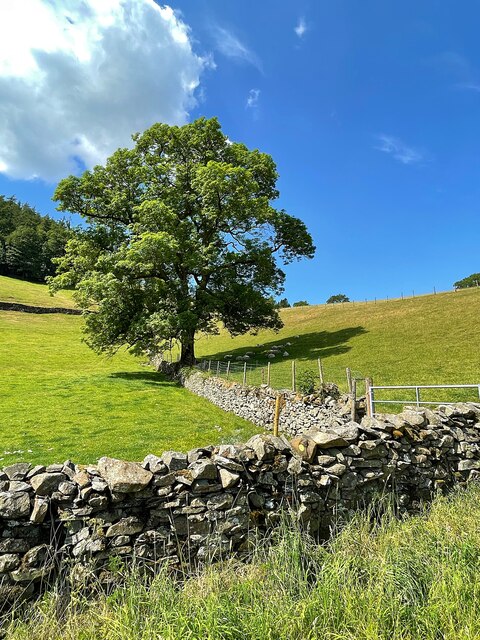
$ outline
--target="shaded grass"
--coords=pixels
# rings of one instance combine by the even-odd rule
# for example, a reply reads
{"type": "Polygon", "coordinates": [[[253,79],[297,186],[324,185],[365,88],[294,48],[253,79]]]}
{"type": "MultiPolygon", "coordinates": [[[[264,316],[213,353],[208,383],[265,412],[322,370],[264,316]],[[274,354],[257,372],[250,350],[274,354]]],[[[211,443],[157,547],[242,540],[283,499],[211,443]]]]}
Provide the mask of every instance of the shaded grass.
{"type": "Polygon", "coordinates": [[[226,441],[244,440],[259,430],[250,423],[221,410],[168,380],[126,352],[110,358],[97,356],[81,340],[82,318],[57,314],[49,316],[0,311],[0,352],[1,375],[0,414],[0,467],[21,460],[45,463],[62,461],[69,458],[78,463],[92,462],[104,455],[129,459],[141,459],[150,452],[159,454],[168,449],[188,450],[193,447],[226,441]]]}
{"type": "Polygon", "coordinates": [[[178,583],[163,570],[150,583],[134,570],[126,574],[126,585],[108,596],[98,592],[95,599],[87,599],[76,593],[62,616],[58,616],[58,599],[54,593],[48,594],[25,613],[24,619],[11,625],[6,637],[12,640],[34,637],[38,640],[76,639],[135,640],[159,639],[258,640],[472,640],[480,636],[480,488],[472,485],[467,491],[459,491],[447,498],[437,498],[430,509],[423,514],[400,521],[387,512],[380,521],[371,519],[368,514],[357,514],[349,524],[327,544],[319,546],[292,524],[279,528],[274,546],[258,545],[252,564],[244,565],[232,560],[219,565],[208,566],[200,574],[178,583]]]}
{"type": "Polygon", "coordinates": [[[12,302],[47,307],[60,307],[71,308],[75,307],[72,297],[73,292],[68,290],[59,291],[54,296],[50,295],[47,285],[35,283],[4,276],[0,276],[0,301],[5,302],[12,302]]]}
{"type": "MultiPolygon", "coordinates": [[[[279,388],[291,386],[291,358],[297,359],[297,373],[308,368],[317,370],[317,357],[322,359],[325,378],[346,389],[345,367],[350,367],[358,377],[372,376],[376,384],[464,384],[480,382],[480,289],[477,288],[401,300],[312,306],[280,310],[285,327],[276,334],[271,331],[260,331],[257,336],[247,335],[231,338],[224,330],[218,336],[202,337],[197,341],[197,352],[200,358],[223,359],[225,354],[242,355],[247,351],[254,351],[251,362],[258,362],[260,366],[256,372],[249,374],[249,382],[258,384],[261,380],[261,369],[268,361],[263,352],[274,345],[291,341],[293,345],[286,347],[289,357],[272,359],[272,386],[279,388]],[[264,347],[255,347],[259,343],[263,343],[264,347]]],[[[467,399],[461,392],[453,398],[451,393],[431,392],[441,399],[467,399]]],[[[414,393],[405,392],[408,399],[414,400],[414,393]]],[[[432,396],[425,392],[425,399],[430,400],[432,396]]],[[[476,396],[470,392],[470,400],[476,396]]]]}

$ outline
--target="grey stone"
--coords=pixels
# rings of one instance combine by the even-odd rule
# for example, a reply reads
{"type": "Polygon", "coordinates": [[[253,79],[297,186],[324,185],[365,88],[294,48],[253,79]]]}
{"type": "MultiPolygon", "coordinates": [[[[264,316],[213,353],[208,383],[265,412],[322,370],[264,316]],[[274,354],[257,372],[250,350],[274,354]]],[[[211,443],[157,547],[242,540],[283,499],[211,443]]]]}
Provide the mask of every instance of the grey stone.
{"type": "Polygon", "coordinates": [[[142,466],[153,473],[163,473],[167,471],[167,467],[164,463],[161,458],[153,454],[149,454],[143,459],[142,466]]]}
{"type": "Polygon", "coordinates": [[[28,492],[32,491],[32,488],[30,484],[26,482],[20,481],[11,481],[9,484],[8,491],[13,492],[28,492]]]}
{"type": "Polygon", "coordinates": [[[153,475],[151,472],[145,469],[138,463],[127,462],[107,457],[102,457],[98,463],[98,468],[102,476],[106,481],[111,491],[122,493],[132,493],[140,491],[148,486],[152,479],[153,475]]]}
{"type": "Polygon", "coordinates": [[[319,431],[310,431],[305,435],[310,439],[320,448],[325,449],[334,447],[345,446],[349,443],[342,437],[333,432],[319,431]]]}
{"type": "Polygon", "coordinates": [[[28,493],[20,493],[0,492],[0,517],[7,519],[21,518],[30,515],[30,499],[28,493]]]}
{"type": "Polygon", "coordinates": [[[239,474],[235,473],[223,468],[219,469],[219,475],[222,488],[227,489],[237,484],[240,478],[239,474]]]}
{"type": "Polygon", "coordinates": [[[53,472],[52,473],[46,472],[35,475],[31,479],[31,484],[36,494],[42,496],[48,496],[58,490],[60,484],[66,481],[67,477],[63,473],[53,472]]]}
{"type": "Polygon", "coordinates": [[[44,521],[46,516],[48,512],[48,499],[36,496],[34,502],[34,504],[32,512],[30,516],[30,521],[36,524],[40,524],[44,521]]]}
{"type": "Polygon", "coordinates": [[[476,470],[480,469],[480,460],[470,460],[466,459],[468,460],[460,460],[458,464],[458,469],[459,471],[476,470]]]}
{"type": "Polygon", "coordinates": [[[91,480],[91,488],[95,491],[100,493],[106,490],[108,486],[108,483],[100,477],[95,477],[94,475],[91,480]]]}
{"type": "Polygon", "coordinates": [[[61,482],[58,487],[58,490],[63,494],[67,496],[71,496],[75,495],[77,491],[77,487],[74,483],[69,481],[64,481],[66,482],[61,482]]]}
{"type": "Polygon", "coordinates": [[[20,564],[20,557],[15,554],[5,554],[0,556],[0,574],[6,573],[12,570],[17,569],[20,564]]]}
{"type": "Polygon", "coordinates": [[[132,535],[140,532],[143,530],[144,526],[143,522],[139,519],[133,516],[123,518],[118,522],[111,525],[108,529],[106,533],[106,537],[113,537],[121,535],[132,535]]]}
{"type": "Polygon", "coordinates": [[[19,538],[8,538],[0,541],[0,553],[4,553],[8,554],[15,553],[25,553],[28,551],[29,547],[27,540],[19,538]]]}
{"type": "Polygon", "coordinates": [[[331,466],[326,469],[328,473],[330,473],[336,476],[341,476],[344,474],[347,469],[346,465],[338,463],[331,466]]]}
{"type": "Polygon", "coordinates": [[[21,481],[25,479],[27,475],[31,468],[31,464],[24,462],[20,462],[8,466],[3,469],[3,471],[7,476],[10,481],[21,481]]]}
{"type": "Polygon", "coordinates": [[[255,453],[257,459],[261,461],[269,459],[273,459],[275,452],[275,447],[271,440],[274,436],[262,435],[259,434],[255,435],[247,441],[246,446],[251,448],[255,453]]]}
{"type": "Polygon", "coordinates": [[[186,469],[188,465],[188,460],[187,455],[179,452],[173,451],[168,451],[163,453],[161,457],[162,462],[166,465],[169,471],[176,471],[186,469]]]}
{"type": "Polygon", "coordinates": [[[215,480],[217,479],[217,469],[216,465],[209,460],[200,459],[195,462],[189,465],[189,469],[191,470],[192,476],[194,480],[200,479],[215,480]]]}

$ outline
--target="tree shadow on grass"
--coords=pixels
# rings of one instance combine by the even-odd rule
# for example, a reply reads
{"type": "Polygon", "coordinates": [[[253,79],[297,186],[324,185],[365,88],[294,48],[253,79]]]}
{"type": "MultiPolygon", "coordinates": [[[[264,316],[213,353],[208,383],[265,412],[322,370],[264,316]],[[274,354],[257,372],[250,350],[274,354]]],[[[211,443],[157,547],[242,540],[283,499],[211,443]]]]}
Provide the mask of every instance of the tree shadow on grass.
{"type": "MultiPolygon", "coordinates": [[[[243,356],[247,352],[254,352],[250,357],[252,364],[256,361],[260,363],[268,362],[267,352],[275,346],[282,346],[288,353],[288,359],[311,360],[318,358],[324,359],[346,353],[352,348],[347,342],[357,336],[367,333],[367,330],[360,326],[346,328],[336,331],[322,331],[303,334],[298,338],[288,337],[263,343],[258,347],[258,337],[252,336],[252,344],[240,348],[203,355],[201,359],[222,360],[228,354],[232,355],[234,359],[239,356],[243,356]],[[291,345],[285,345],[288,341],[291,345]]],[[[271,360],[272,363],[285,360],[286,356],[271,360]]]]}
{"type": "Polygon", "coordinates": [[[141,382],[145,384],[160,387],[168,387],[177,386],[176,383],[168,378],[162,373],[154,371],[139,371],[137,372],[116,372],[109,374],[110,378],[141,382]]]}

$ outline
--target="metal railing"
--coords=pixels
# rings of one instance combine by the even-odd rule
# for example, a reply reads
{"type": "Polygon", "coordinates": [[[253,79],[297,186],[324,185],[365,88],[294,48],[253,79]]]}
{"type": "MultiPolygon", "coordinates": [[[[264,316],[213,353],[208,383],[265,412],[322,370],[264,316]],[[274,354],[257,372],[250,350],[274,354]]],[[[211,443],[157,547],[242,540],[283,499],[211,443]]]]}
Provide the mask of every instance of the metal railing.
{"type": "Polygon", "coordinates": [[[480,401],[480,384],[459,384],[455,385],[367,385],[367,397],[369,412],[372,416],[375,412],[375,404],[402,404],[415,405],[419,407],[423,405],[454,405],[456,402],[445,401],[441,400],[421,400],[421,389],[475,389],[477,393],[479,403],[480,401]],[[415,390],[415,400],[385,399],[377,399],[374,392],[382,390],[388,391],[399,390],[415,390]]]}

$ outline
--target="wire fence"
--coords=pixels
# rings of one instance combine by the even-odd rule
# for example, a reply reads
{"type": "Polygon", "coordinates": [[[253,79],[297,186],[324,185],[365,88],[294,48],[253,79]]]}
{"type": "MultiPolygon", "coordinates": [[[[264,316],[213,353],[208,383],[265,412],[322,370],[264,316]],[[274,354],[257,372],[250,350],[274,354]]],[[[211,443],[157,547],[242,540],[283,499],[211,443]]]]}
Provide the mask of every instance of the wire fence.
{"type": "MultiPolygon", "coordinates": [[[[310,393],[325,382],[331,382],[325,378],[321,358],[315,362],[299,360],[283,361],[280,366],[254,360],[245,361],[223,360],[209,360],[205,359],[196,364],[197,368],[206,373],[214,376],[252,386],[259,386],[264,384],[274,389],[281,390],[290,390],[295,392],[310,393]]],[[[355,384],[357,397],[365,394],[365,378],[360,372],[352,371],[348,367],[345,371],[345,382],[338,386],[346,387],[350,394],[355,384]]]]}

